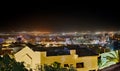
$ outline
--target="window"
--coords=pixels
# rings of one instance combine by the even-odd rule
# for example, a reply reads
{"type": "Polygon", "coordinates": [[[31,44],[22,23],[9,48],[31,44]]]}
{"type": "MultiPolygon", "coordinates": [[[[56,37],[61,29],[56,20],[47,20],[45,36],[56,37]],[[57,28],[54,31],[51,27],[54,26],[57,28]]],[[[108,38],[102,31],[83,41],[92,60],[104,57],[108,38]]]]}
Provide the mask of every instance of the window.
{"type": "Polygon", "coordinates": [[[84,63],[82,62],[80,63],[76,63],[76,68],[83,68],[84,67],[84,63]]]}
{"type": "Polygon", "coordinates": [[[68,64],[64,64],[64,67],[69,67],[69,65],[68,64]]]}
{"type": "Polygon", "coordinates": [[[97,71],[95,70],[88,70],[91,71],[97,71]]]}

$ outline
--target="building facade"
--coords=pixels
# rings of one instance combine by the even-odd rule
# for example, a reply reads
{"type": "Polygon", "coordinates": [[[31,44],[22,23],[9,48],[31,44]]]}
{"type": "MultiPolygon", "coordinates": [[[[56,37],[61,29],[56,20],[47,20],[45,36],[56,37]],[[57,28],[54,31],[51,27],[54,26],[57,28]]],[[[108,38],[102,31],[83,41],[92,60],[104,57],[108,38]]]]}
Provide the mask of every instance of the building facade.
{"type": "Polygon", "coordinates": [[[76,50],[72,49],[71,51],[70,49],[70,54],[66,55],[62,54],[64,55],[46,55],[48,54],[47,51],[34,51],[28,47],[26,47],[24,48],[15,54],[15,59],[19,62],[24,62],[26,67],[29,68],[30,68],[36,71],[35,68],[36,70],[37,66],[43,66],[44,64],[48,64],[48,65],[54,62],[58,62],[61,63],[62,68],[63,67],[67,67],[71,65],[77,69],[77,71],[97,71],[98,67],[98,55],[84,56],[78,56],[80,55],[76,54],[76,50]]]}

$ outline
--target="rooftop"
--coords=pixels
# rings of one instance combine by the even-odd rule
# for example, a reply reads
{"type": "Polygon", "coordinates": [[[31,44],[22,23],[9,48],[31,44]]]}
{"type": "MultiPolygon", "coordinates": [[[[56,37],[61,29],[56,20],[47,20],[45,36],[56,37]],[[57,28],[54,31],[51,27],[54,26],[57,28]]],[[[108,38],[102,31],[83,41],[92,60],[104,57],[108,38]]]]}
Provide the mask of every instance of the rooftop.
{"type": "Polygon", "coordinates": [[[70,45],[68,46],[53,47],[30,47],[32,50],[37,51],[47,51],[47,56],[51,56],[62,55],[70,55],[70,50],[76,50],[76,54],[80,57],[87,56],[94,56],[98,55],[95,51],[89,48],[81,46],[75,45],[70,45]]]}

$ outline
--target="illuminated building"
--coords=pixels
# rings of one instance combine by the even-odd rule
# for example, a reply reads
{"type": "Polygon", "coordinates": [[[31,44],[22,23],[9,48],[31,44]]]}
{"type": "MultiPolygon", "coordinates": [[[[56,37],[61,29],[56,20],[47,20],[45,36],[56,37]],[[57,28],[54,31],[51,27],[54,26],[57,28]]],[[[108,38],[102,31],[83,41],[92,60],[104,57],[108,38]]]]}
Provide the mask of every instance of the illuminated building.
{"type": "Polygon", "coordinates": [[[78,71],[82,71],[97,70],[98,68],[98,54],[97,54],[86,48],[79,48],[81,49],[74,48],[74,47],[69,50],[68,49],[70,48],[54,48],[56,47],[46,49],[44,48],[41,49],[33,48],[30,49],[29,47],[26,47],[24,48],[15,54],[15,59],[20,62],[23,62],[21,61],[25,62],[25,66],[28,68],[32,68],[34,71],[36,68],[36,66],[40,66],[45,64],[49,64],[48,65],[56,61],[57,62],[62,63],[60,64],[64,67],[71,65],[73,65],[78,71]]]}

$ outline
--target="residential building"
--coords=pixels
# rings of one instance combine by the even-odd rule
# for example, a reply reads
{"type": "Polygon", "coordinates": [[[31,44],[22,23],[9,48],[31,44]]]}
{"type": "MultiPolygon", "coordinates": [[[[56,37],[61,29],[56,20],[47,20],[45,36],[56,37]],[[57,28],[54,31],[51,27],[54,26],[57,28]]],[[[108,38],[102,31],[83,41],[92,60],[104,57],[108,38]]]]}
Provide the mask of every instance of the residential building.
{"type": "Polygon", "coordinates": [[[25,62],[25,66],[28,68],[32,68],[34,71],[37,67],[38,66],[43,66],[44,64],[48,64],[48,65],[54,62],[58,62],[61,63],[62,67],[67,67],[71,65],[73,65],[73,67],[74,67],[79,71],[97,71],[98,67],[98,54],[97,54],[91,50],[87,48],[83,47],[83,48],[71,46],[69,47],[57,47],[59,48],[55,47],[41,48],[34,48],[36,47],[31,48],[26,46],[15,54],[15,59],[20,62],[25,62]]]}

